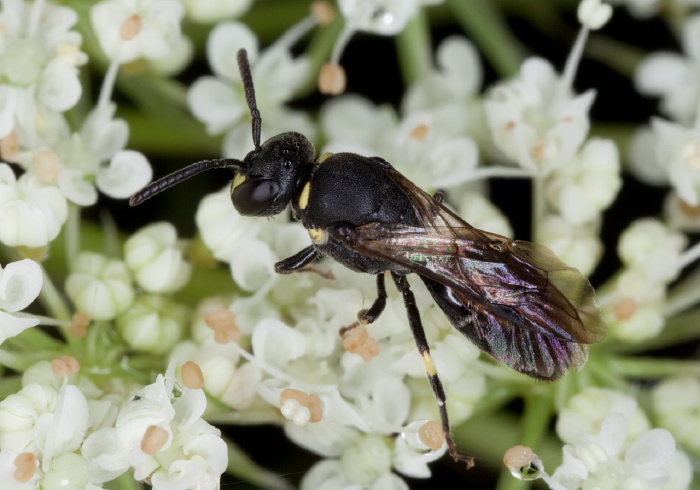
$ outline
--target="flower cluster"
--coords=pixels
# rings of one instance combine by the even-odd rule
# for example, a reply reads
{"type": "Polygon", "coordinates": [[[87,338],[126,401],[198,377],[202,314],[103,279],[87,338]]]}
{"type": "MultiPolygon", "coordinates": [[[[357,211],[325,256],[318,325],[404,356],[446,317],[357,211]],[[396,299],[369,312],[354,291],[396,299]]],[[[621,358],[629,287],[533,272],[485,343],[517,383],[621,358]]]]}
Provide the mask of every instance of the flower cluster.
{"type": "MultiPolygon", "coordinates": [[[[247,459],[225,435],[225,424],[274,424],[286,438],[319,458],[298,479],[300,489],[409,489],[407,478],[431,478],[431,463],[467,440],[477,462],[504,450],[501,431],[523,434],[521,444],[506,454],[501,478],[539,479],[553,489],[618,488],[687,489],[699,457],[700,366],[696,360],[659,358],[650,350],[699,340],[700,271],[694,269],[700,250],[691,233],[700,229],[700,17],[694,0],[581,0],[577,9],[578,33],[561,71],[557,59],[524,56],[501,15],[512,6],[433,0],[339,0],[336,5],[295,1],[104,0],[79,8],[43,0],[5,0],[0,8],[0,358],[3,372],[0,418],[0,482],[18,490],[64,486],[94,490],[130,480],[164,490],[220,489],[224,472],[269,488],[289,488],[287,480],[247,459]],[[145,225],[107,214],[153,179],[150,161],[194,156],[204,148],[241,161],[254,147],[249,117],[261,113],[261,140],[293,130],[317,143],[319,166],[327,153],[347,152],[380,157],[474,227],[512,238],[514,227],[490,198],[494,179],[519,179],[532,188],[530,239],[548,246],[562,261],[588,276],[598,269],[597,299],[611,335],[600,345],[574,347],[590,354],[585,367],[552,384],[533,380],[487,357],[468,338],[491,334],[486,326],[451,322],[414,274],[407,278],[416,298],[431,354],[407,326],[405,297],[388,287],[383,313],[371,322],[362,314],[383,290],[384,275],[372,279],[331,261],[317,261],[295,274],[275,274],[276,264],[309,247],[309,233],[286,212],[268,219],[240,216],[231,204],[231,186],[204,196],[189,214],[184,205],[177,212],[196,227],[193,238],[184,238],[181,227],[158,216],[145,225]],[[629,152],[616,136],[590,119],[598,95],[610,87],[574,89],[587,45],[615,67],[614,56],[599,48],[615,35],[611,4],[624,4],[634,17],[668,16],[678,27],[680,53],[652,52],[629,74],[640,94],[660,98],[659,115],[628,134],[629,152]],[[355,33],[394,38],[406,86],[396,106],[362,93],[341,94],[357,74],[342,68],[355,33]],[[623,157],[637,180],[669,189],[659,215],[626,220],[610,238],[605,214],[621,193],[623,157]],[[464,29],[429,46],[428,22],[447,13],[464,29]],[[235,52],[246,49],[256,93],[241,75],[235,52]],[[452,434],[445,433],[438,402],[443,388],[452,434]],[[603,270],[605,248],[620,259],[616,270],[603,270]],[[314,89],[326,95],[312,112],[304,107],[314,89]],[[524,406],[521,428],[513,426],[512,407],[524,406]],[[431,390],[425,371],[443,387],[431,390]]],[[[460,302],[478,323],[485,301],[519,326],[508,292],[487,282],[501,270],[494,251],[487,262],[455,272],[487,283],[467,300],[446,289],[444,301],[460,302]]],[[[512,253],[502,277],[523,266],[540,282],[532,288],[558,288],[576,304],[592,294],[559,278],[561,264],[547,254],[547,263],[528,264],[512,253]]],[[[550,335],[591,342],[582,319],[580,331],[503,332],[528,344],[511,348],[534,356],[532,364],[567,361],[527,343],[527,335],[550,335]]],[[[192,169],[159,182],[157,193],[191,175],[192,169]]],[[[541,6],[550,21],[566,7],[541,6]]]]}

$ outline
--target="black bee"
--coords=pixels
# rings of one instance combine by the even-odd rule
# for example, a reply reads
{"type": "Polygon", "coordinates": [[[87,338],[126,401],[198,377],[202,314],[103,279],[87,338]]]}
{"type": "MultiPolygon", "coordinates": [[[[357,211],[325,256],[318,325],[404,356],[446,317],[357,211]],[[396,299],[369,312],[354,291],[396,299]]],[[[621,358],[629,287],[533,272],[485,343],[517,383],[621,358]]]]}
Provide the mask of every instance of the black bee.
{"type": "Polygon", "coordinates": [[[370,324],[380,316],[386,304],[385,273],[389,274],[403,296],[409,323],[439,407],[443,429],[451,457],[473,466],[473,458],[460,455],[451,436],[444,390],[433,363],[415,299],[405,275],[416,272],[453,326],[485,352],[519,372],[542,380],[556,380],[569,369],[581,369],[588,356],[587,344],[602,341],[607,331],[599,313],[591,284],[576,269],[566,266],[546,247],[522,241],[516,241],[472,227],[442,204],[442,195],[428,195],[379,157],[367,157],[351,153],[324,154],[316,160],[314,146],[304,135],[294,132],[282,133],[260,144],[261,117],[256,105],[252,75],[245,50],[238,51],[238,63],[252,120],[252,134],[255,147],[243,160],[229,159],[206,160],[189,166],[148,185],[129,200],[133,206],[194,175],[213,168],[233,167],[237,170],[231,187],[232,204],[241,215],[262,217],[279,214],[291,204],[293,215],[308,231],[312,244],[294,255],[275,264],[276,273],[286,274],[302,270],[326,255],[353,270],[376,275],[378,296],[369,308],[358,313],[359,323],[370,324]]]}

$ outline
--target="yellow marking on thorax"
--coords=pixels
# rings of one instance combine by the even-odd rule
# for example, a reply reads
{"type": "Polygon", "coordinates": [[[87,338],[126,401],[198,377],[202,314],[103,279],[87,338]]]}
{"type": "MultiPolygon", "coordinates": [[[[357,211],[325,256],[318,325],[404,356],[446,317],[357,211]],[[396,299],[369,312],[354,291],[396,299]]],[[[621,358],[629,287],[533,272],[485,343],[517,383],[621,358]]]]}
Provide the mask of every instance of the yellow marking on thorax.
{"type": "Polygon", "coordinates": [[[231,188],[231,192],[233,192],[233,190],[244,182],[246,178],[244,174],[236,173],[233,180],[231,188]]]}
{"type": "Polygon", "coordinates": [[[308,231],[310,237],[314,243],[321,244],[325,243],[327,240],[327,236],[324,230],[320,228],[310,228],[306,231],[308,231]]]}
{"type": "Polygon", "coordinates": [[[308,204],[308,201],[310,189],[310,182],[307,182],[303,188],[299,198],[298,204],[300,209],[302,210],[306,208],[308,204]]]}
{"type": "Polygon", "coordinates": [[[436,370],[433,363],[430,353],[426,351],[422,355],[424,362],[425,367],[427,372],[429,376],[436,376],[437,374],[436,370]]]}
{"type": "Polygon", "coordinates": [[[333,153],[329,152],[325,152],[319,157],[316,163],[318,164],[322,163],[328,159],[329,157],[333,156],[333,153]]]}

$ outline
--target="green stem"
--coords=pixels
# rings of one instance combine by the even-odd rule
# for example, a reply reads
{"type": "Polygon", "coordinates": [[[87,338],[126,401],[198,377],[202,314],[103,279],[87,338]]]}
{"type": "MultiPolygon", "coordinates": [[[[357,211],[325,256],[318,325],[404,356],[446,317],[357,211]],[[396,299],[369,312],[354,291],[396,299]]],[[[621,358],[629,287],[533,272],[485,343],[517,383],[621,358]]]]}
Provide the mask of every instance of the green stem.
{"type": "Polygon", "coordinates": [[[236,477],[252,483],[262,488],[272,490],[293,490],[294,486],[278,475],[258,465],[243,451],[229,439],[224,438],[228,452],[228,462],[227,473],[236,477]]]}
{"type": "Polygon", "coordinates": [[[531,236],[533,242],[537,240],[539,230],[541,229],[541,225],[546,212],[544,186],[544,177],[537,173],[532,179],[532,213],[531,236]]]}
{"type": "Polygon", "coordinates": [[[426,15],[424,11],[420,10],[418,14],[413,18],[409,22],[403,31],[397,35],[395,39],[399,61],[404,82],[407,87],[415,83],[422,77],[431,70],[432,66],[430,33],[426,15]]]}
{"type": "Polygon", "coordinates": [[[61,321],[70,322],[71,318],[70,309],[57,289],[46,269],[42,265],[43,283],[39,297],[45,309],[51,314],[49,315],[61,321]]]}
{"type": "Polygon", "coordinates": [[[645,358],[635,357],[633,358],[614,358],[610,359],[610,365],[613,372],[617,372],[624,376],[640,379],[656,379],[668,376],[690,375],[695,376],[700,376],[700,361],[692,361],[656,358],[645,358]]]}
{"type": "Polygon", "coordinates": [[[80,227],[80,207],[70,202],[68,218],[65,228],[64,234],[65,248],[66,267],[68,271],[72,270],[77,256],[81,250],[80,227]]]}
{"type": "MultiPolygon", "coordinates": [[[[521,428],[521,435],[517,443],[534,449],[538,448],[547,430],[550,420],[552,412],[552,392],[548,389],[539,389],[535,388],[525,399],[525,411],[522,419],[521,428]]],[[[529,488],[533,482],[529,481],[515,479],[508,469],[504,467],[501,471],[496,489],[499,490],[516,490],[529,488]]]]}
{"type": "Polygon", "coordinates": [[[518,71],[522,57],[523,49],[520,43],[514,36],[508,27],[499,10],[495,8],[489,0],[447,0],[447,4],[452,8],[457,21],[471,36],[478,45],[480,50],[493,66],[500,76],[506,78],[515,75],[518,71]]]}

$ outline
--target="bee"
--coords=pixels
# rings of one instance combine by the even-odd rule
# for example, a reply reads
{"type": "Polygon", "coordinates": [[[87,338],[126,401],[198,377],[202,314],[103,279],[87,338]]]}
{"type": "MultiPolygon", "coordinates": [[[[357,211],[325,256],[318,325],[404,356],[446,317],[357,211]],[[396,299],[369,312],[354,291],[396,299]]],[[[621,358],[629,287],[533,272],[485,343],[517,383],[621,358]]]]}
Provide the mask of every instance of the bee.
{"type": "Polygon", "coordinates": [[[306,269],[322,257],[330,257],[354,271],[376,275],[377,297],[369,308],[358,312],[358,323],[370,324],[380,316],[386,304],[385,276],[389,275],[402,295],[411,329],[439,409],[444,435],[451,457],[473,467],[473,458],[459,453],[450,432],[445,391],[435,368],[415,298],[406,276],[416,273],[453,326],[486,353],[517,371],[541,380],[555,380],[571,369],[581,369],[588,357],[588,346],[605,338],[606,330],[594,298],[594,290],[583,274],[559,260],[552,251],[541,245],[511,239],[474,228],[442,204],[442,194],[428,195],[381,158],[348,153],[324,154],[316,160],[314,146],[302,133],[285,132],[260,143],[262,119],[256,104],[254,87],[246,50],[239,50],[237,60],[252,121],[253,149],[242,159],[219,159],[200,161],[149,184],[130,199],[132,207],[200,172],[216,168],[235,168],[235,175],[231,185],[232,206],[242,215],[264,217],[277,215],[291,205],[293,217],[307,230],[312,244],[292,256],[275,264],[275,271],[283,275],[306,269]]]}

